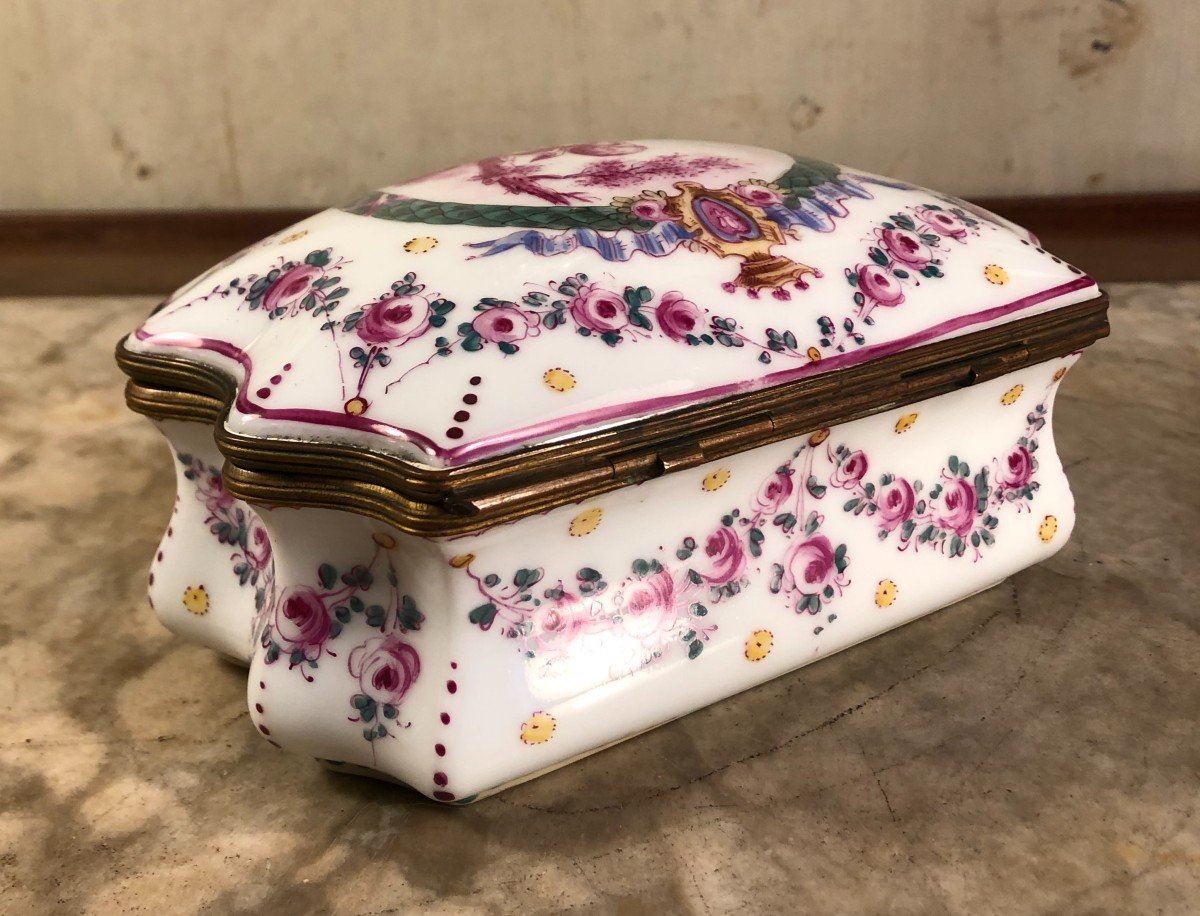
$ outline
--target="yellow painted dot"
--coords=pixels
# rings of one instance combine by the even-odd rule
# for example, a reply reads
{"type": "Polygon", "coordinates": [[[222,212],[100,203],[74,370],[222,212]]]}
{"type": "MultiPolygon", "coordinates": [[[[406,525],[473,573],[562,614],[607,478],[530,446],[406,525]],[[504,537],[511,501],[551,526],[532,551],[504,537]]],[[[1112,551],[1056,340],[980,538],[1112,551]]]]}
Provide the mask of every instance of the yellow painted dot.
{"type": "Polygon", "coordinates": [[[895,432],[901,434],[910,429],[917,421],[919,414],[915,412],[904,415],[898,419],[895,425],[895,432]]]}
{"type": "Polygon", "coordinates": [[[544,743],[552,737],[556,727],[556,722],[553,716],[543,711],[537,711],[522,723],[520,736],[523,743],[533,745],[544,743]]]}
{"type": "Polygon", "coordinates": [[[830,436],[831,432],[830,428],[825,428],[811,434],[808,440],[809,445],[814,447],[821,444],[830,436]]]}
{"type": "Polygon", "coordinates": [[[815,347],[809,347],[806,353],[811,362],[818,362],[821,358],[821,352],[815,347]]]}
{"type": "Polygon", "coordinates": [[[761,661],[769,655],[773,646],[773,635],[771,631],[766,629],[760,629],[753,632],[748,639],[745,648],[745,657],[752,662],[761,661]]]}
{"type": "Polygon", "coordinates": [[[345,402],[344,409],[348,415],[357,416],[363,414],[367,410],[368,404],[366,400],[360,397],[354,397],[345,402]]]}
{"type": "Polygon", "coordinates": [[[308,230],[299,230],[279,239],[279,244],[284,244],[299,240],[308,234],[308,230]]]}
{"type": "Polygon", "coordinates": [[[569,534],[573,537],[582,537],[591,533],[600,525],[603,515],[603,509],[599,507],[593,507],[577,514],[571,521],[569,525],[569,534]]]}
{"type": "Polygon", "coordinates": [[[1006,406],[1010,406],[1018,400],[1023,392],[1024,388],[1023,384],[1016,384],[1005,392],[1001,399],[1001,403],[1006,406]]]}
{"type": "Polygon", "coordinates": [[[1040,524],[1038,528],[1038,535],[1041,541],[1047,543],[1051,541],[1056,534],[1058,525],[1056,518],[1052,515],[1047,515],[1040,524]]]}
{"type": "Polygon", "coordinates": [[[396,540],[389,534],[382,532],[376,532],[372,537],[375,543],[387,550],[393,550],[397,545],[396,540]]]}
{"type": "Polygon", "coordinates": [[[210,605],[209,596],[204,586],[200,585],[186,588],[183,593],[182,602],[188,612],[198,616],[204,615],[209,611],[210,605]]]}
{"type": "Polygon", "coordinates": [[[438,241],[435,237],[425,236],[423,237],[415,237],[406,242],[403,247],[406,252],[418,254],[426,253],[434,249],[438,245],[438,241]]]}
{"type": "Polygon", "coordinates": [[[729,481],[731,474],[730,470],[722,467],[711,472],[704,477],[701,483],[702,489],[707,492],[713,492],[719,490],[729,481]]]}
{"type": "Polygon", "coordinates": [[[1068,368],[1064,366],[1059,368],[1054,374],[1052,380],[1056,382],[1060,381],[1065,375],[1068,368]]]}
{"type": "Polygon", "coordinates": [[[460,569],[468,567],[475,560],[475,554],[467,553],[454,556],[448,562],[453,568],[460,569]]]}
{"type": "Polygon", "coordinates": [[[875,603],[878,607],[883,608],[891,606],[894,602],[898,594],[898,588],[895,582],[889,579],[883,579],[878,583],[875,595],[875,603]]]}
{"type": "Polygon", "coordinates": [[[543,382],[549,389],[561,393],[566,392],[574,388],[576,384],[575,378],[571,372],[562,368],[556,367],[545,372],[543,376],[543,382]]]}
{"type": "Polygon", "coordinates": [[[1009,282],[1009,273],[1002,267],[995,264],[989,264],[984,267],[983,273],[988,282],[994,285],[1004,285],[1009,282]]]}

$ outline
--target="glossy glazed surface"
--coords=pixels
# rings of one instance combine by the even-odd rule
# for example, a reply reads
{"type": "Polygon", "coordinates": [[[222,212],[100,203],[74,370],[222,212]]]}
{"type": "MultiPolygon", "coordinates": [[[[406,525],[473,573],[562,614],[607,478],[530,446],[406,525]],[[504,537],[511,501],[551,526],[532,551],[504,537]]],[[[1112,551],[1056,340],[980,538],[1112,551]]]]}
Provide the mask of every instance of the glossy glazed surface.
{"type": "Polygon", "coordinates": [[[160,423],[174,447],[180,499],[151,576],[152,601],[167,626],[249,663],[249,702],[255,727],[272,743],[350,768],[400,780],[443,802],[463,802],[539,773],[854,644],[982,589],[1060,549],[1074,522],[1073,500],[1055,450],[1050,422],[1054,393],[1074,356],[1037,365],[964,390],[761,448],[471,536],[437,541],[415,538],[349,513],[279,508],[256,512],[223,493],[201,423],[160,423]]]}
{"type": "Polygon", "coordinates": [[[326,211],[237,255],[176,293],[129,341],[135,350],[178,355],[221,367],[242,381],[229,428],[260,437],[335,437],[435,465],[454,465],[644,415],[861,363],[885,354],[1091,298],[1098,293],[1092,280],[1040,249],[1028,233],[958,200],[865,173],[756,148],[694,142],[639,141],[564,147],[495,157],[378,192],[341,210],[326,211]]]}

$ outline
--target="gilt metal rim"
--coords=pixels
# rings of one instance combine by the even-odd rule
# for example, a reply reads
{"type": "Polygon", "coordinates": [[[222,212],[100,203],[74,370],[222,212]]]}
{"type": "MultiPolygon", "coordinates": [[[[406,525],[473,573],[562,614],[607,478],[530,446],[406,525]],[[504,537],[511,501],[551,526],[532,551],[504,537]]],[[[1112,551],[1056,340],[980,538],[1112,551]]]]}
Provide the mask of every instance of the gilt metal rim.
{"type": "Polygon", "coordinates": [[[344,509],[374,518],[413,535],[454,538],[760,446],[920,401],[1077,351],[1108,335],[1106,293],[1089,300],[992,328],[925,345],[855,367],[832,371],[770,388],[740,394],[452,468],[434,468],[362,446],[307,439],[256,438],[230,432],[224,423],[238,391],[236,379],[219,369],[175,356],[133,352],[123,340],[117,346],[117,362],[129,377],[125,398],[130,409],[156,419],[202,422],[213,425],[217,445],[225,458],[224,476],[229,493],[250,503],[344,509]]]}

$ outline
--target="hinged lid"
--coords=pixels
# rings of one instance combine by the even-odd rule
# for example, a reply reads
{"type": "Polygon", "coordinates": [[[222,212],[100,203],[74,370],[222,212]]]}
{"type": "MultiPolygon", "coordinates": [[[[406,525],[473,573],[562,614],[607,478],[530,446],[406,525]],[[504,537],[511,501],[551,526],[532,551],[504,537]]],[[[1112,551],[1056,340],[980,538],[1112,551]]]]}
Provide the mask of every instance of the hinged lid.
{"type": "MultiPolygon", "coordinates": [[[[490,518],[500,505],[534,511],[604,488],[686,467],[785,435],[797,416],[811,418],[853,401],[858,415],[995,372],[984,364],[1029,361],[1029,334],[1045,352],[1099,333],[1104,311],[1065,308],[1100,296],[1093,280],[1039,248],[1035,238],[999,217],[943,195],[849,169],[756,148],[696,142],[642,141],[578,145],[496,157],[380,191],[343,209],[325,211],[234,256],[178,291],[122,345],[121,360],[133,379],[130,403],[150,413],[216,416],[229,405],[218,438],[232,460],[231,483],[251,491],[263,474],[342,475],[383,483],[412,504],[407,527],[433,533],[447,513],[490,518]],[[944,376],[914,383],[912,373],[932,359],[944,376]],[[992,330],[1016,322],[1023,330],[1016,341],[992,330]],[[1066,309],[1058,322],[1030,318],[1066,309]]],[[[842,408],[822,422],[849,418],[842,408]]]]}

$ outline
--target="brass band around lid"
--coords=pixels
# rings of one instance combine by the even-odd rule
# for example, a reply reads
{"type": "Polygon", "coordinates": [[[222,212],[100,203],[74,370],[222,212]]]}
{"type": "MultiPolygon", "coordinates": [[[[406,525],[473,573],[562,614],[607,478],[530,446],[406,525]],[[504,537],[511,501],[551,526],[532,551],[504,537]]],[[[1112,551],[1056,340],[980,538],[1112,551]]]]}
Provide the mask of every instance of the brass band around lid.
{"type": "Polygon", "coordinates": [[[116,359],[130,379],[125,392],[129,408],[155,419],[186,420],[213,424],[216,443],[226,459],[224,475],[229,493],[250,503],[342,509],[373,517],[408,533],[429,537],[452,537],[491,527],[753,448],[932,397],[1082,349],[1108,334],[1106,295],[994,328],[926,345],[860,365],[753,392],[740,394],[452,468],[434,468],[357,445],[315,440],[250,437],[230,432],[223,423],[238,390],[235,379],[222,371],[175,356],[136,353],[119,343],[116,359]]]}

